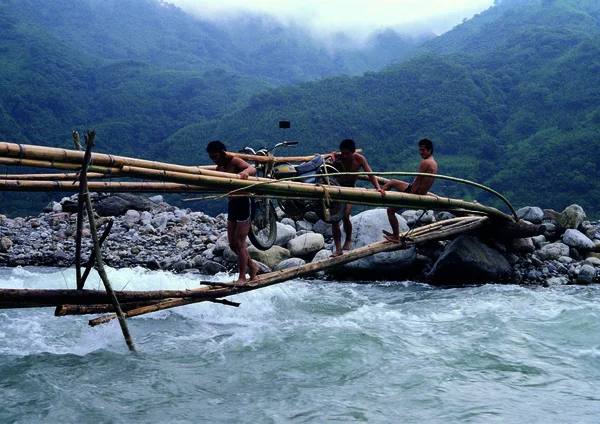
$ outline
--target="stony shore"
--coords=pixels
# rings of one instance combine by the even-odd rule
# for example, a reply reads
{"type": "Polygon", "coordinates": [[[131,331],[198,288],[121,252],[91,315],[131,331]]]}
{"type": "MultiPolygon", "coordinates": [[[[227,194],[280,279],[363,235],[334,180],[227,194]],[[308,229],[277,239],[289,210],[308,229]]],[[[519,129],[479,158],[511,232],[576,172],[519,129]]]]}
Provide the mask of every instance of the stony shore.
{"type": "MultiPolygon", "coordinates": [[[[600,223],[588,221],[582,208],[573,204],[560,213],[535,207],[526,207],[518,210],[519,218],[540,226],[540,234],[501,242],[475,234],[427,244],[401,251],[381,254],[349,264],[328,274],[338,279],[355,278],[375,280],[389,278],[407,278],[439,285],[456,285],[490,283],[510,283],[539,285],[590,284],[597,282],[600,268],[600,223]]],[[[228,245],[225,214],[212,217],[200,212],[177,208],[162,201],[161,195],[149,198],[120,194],[111,196],[95,195],[94,208],[100,216],[113,217],[113,226],[102,248],[105,263],[113,268],[134,267],[211,275],[221,272],[236,272],[237,257],[228,245]]],[[[0,214],[0,266],[43,266],[72,267],[75,261],[76,196],[50,204],[39,216],[24,218],[9,218],[0,214]]],[[[261,263],[263,271],[278,270],[325,258],[331,254],[331,226],[321,221],[312,213],[299,220],[279,216],[277,245],[265,252],[249,245],[250,256],[261,263]]],[[[381,239],[381,229],[389,229],[384,208],[363,212],[353,217],[353,248],[381,239]]],[[[402,231],[438,220],[450,218],[452,214],[406,210],[400,217],[402,231]]],[[[92,244],[87,224],[83,233],[83,257],[86,261],[92,244]]]]}

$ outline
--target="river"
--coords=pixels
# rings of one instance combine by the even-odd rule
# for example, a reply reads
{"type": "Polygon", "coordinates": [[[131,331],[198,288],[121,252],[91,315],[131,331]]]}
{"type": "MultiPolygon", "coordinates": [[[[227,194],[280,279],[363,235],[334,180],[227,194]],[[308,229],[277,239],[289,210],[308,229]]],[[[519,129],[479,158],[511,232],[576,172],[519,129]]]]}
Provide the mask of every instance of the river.
{"type": "MultiPolygon", "coordinates": [[[[0,423],[155,423],[314,423],[331,422],[412,423],[596,423],[600,414],[600,285],[541,288],[501,285],[440,289],[409,281],[360,283],[316,280],[295,280],[282,284],[230,297],[240,308],[205,302],[142,316],[127,321],[140,355],[129,354],[117,321],[91,328],[87,323],[90,316],[53,317],[54,308],[0,310],[0,423]]],[[[130,269],[108,269],[114,289],[136,290],[198,288],[198,276],[130,269]]],[[[1,288],[74,288],[74,269],[22,268],[0,268],[1,288]]],[[[96,273],[87,282],[87,288],[103,288],[96,273]]]]}

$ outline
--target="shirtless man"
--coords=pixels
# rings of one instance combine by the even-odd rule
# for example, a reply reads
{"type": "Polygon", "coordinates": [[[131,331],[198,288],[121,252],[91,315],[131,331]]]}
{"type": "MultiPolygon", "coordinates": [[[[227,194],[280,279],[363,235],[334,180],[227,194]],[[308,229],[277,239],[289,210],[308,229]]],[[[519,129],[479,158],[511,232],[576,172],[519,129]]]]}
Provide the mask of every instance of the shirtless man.
{"type": "MultiPolygon", "coordinates": [[[[334,166],[341,172],[359,172],[361,168],[368,173],[372,171],[365,158],[365,157],[355,152],[355,142],[351,139],[345,139],[340,144],[340,154],[331,153],[334,160],[334,166]]],[[[335,247],[335,251],[332,255],[332,258],[343,254],[343,250],[351,250],[351,245],[352,225],[350,220],[350,216],[352,209],[352,204],[347,204],[345,213],[342,220],[345,234],[345,240],[343,248],[341,244],[341,230],[339,224],[336,223],[332,225],[332,233],[335,247]]],[[[358,176],[354,175],[342,176],[337,178],[337,182],[344,187],[355,187],[358,176]]],[[[369,179],[377,191],[381,190],[376,176],[370,174],[369,179]]]]}
{"type": "MultiPolygon", "coordinates": [[[[423,195],[427,194],[434,182],[435,178],[433,177],[418,175],[411,184],[397,180],[390,180],[381,188],[380,192],[385,198],[385,191],[389,190],[393,188],[401,192],[423,195]]],[[[418,142],[419,152],[423,160],[421,162],[418,169],[419,173],[437,174],[438,167],[433,157],[433,143],[428,139],[422,139],[418,142]]],[[[388,219],[392,228],[392,236],[384,235],[385,239],[389,241],[398,243],[400,242],[399,231],[399,223],[395,213],[401,208],[388,207],[387,210],[388,219]]]]}
{"type": "MultiPolygon", "coordinates": [[[[234,197],[229,199],[228,210],[227,231],[230,248],[236,253],[238,258],[239,276],[238,280],[233,283],[237,286],[243,286],[247,284],[246,275],[246,270],[249,269],[250,281],[255,280],[259,268],[251,259],[247,251],[245,241],[251,225],[250,221],[251,203],[249,198],[243,197],[234,197]]],[[[221,142],[217,140],[211,142],[207,145],[206,150],[210,158],[217,166],[216,171],[238,174],[241,179],[248,179],[249,176],[255,175],[256,171],[254,167],[238,157],[228,157],[226,154],[226,146],[221,142]]]]}

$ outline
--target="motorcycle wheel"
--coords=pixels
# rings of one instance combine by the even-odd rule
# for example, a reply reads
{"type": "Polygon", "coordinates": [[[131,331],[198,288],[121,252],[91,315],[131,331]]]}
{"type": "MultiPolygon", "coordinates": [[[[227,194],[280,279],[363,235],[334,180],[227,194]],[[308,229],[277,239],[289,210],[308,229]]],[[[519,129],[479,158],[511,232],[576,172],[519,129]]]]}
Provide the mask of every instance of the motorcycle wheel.
{"type": "Polygon", "coordinates": [[[264,199],[253,199],[252,204],[251,219],[251,223],[248,235],[251,242],[255,247],[261,250],[267,250],[272,247],[276,240],[277,234],[277,222],[275,209],[271,200],[266,198],[264,199]]]}

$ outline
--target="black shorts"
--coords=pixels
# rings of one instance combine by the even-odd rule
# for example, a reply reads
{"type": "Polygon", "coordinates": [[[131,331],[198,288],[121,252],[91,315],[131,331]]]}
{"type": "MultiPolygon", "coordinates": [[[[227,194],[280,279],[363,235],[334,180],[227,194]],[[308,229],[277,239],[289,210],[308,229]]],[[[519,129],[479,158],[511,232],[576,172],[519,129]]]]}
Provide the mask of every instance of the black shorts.
{"type": "Polygon", "coordinates": [[[230,199],[228,205],[228,220],[240,222],[245,222],[250,218],[251,210],[251,203],[250,198],[241,197],[239,198],[230,199]]]}
{"type": "Polygon", "coordinates": [[[409,184],[407,188],[404,191],[404,193],[409,193],[411,192],[412,184],[413,183],[409,184]]]}

